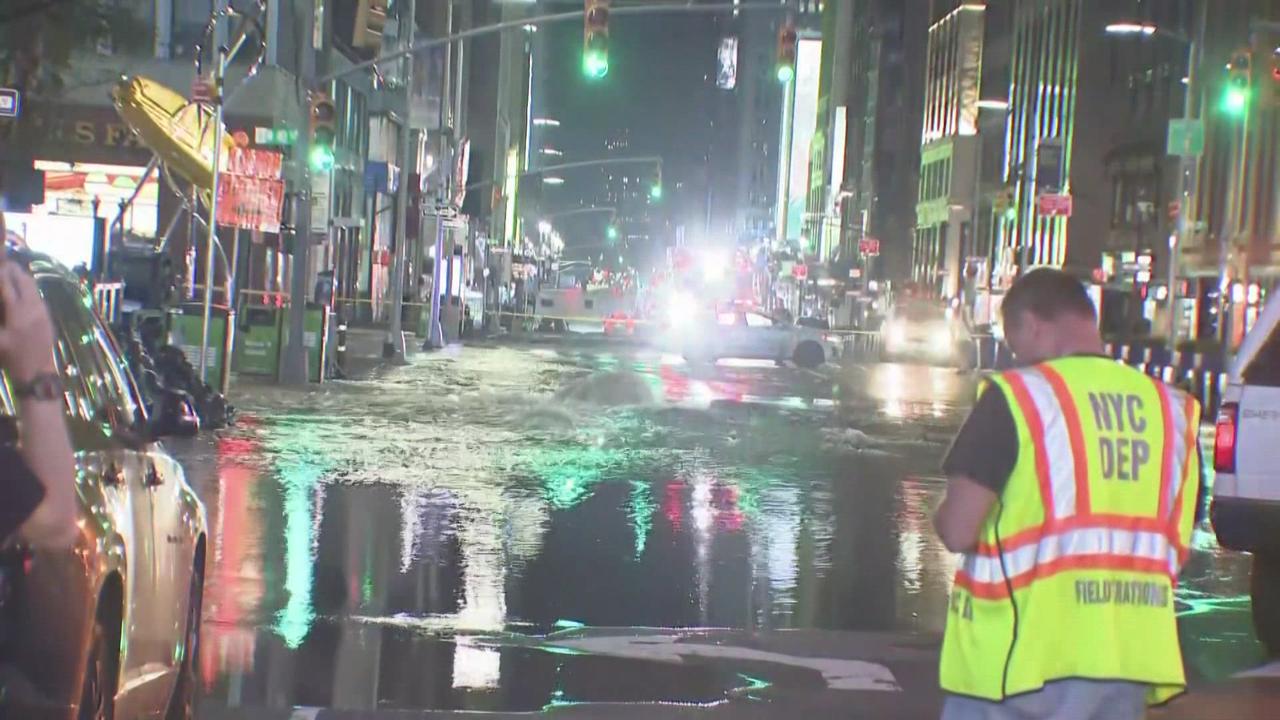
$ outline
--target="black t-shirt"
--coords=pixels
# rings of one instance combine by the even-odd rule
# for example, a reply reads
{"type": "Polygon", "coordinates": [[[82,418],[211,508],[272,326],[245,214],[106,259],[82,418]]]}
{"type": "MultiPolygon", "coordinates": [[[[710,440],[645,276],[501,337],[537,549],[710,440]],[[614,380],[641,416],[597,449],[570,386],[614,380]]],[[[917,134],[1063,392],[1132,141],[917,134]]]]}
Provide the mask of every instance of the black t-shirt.
{"type": "Polygon", "coordinates": [[[17,531],[36,509],[44,497],[44,487],[16,448],[9,446],[0,446],[0,486],[0,543],[7,541],[13,533],[17,531]]]}
{"type": "Polygon", "coordinates": [[[982,394],[962,426],[943,462],[943,471],[949,478],[962,475],[972,479],[997,494],[1001,494],[1017,462],[1019,449],[1016,425],[1003,392],[999,386],[991,384],[982,394]]]}

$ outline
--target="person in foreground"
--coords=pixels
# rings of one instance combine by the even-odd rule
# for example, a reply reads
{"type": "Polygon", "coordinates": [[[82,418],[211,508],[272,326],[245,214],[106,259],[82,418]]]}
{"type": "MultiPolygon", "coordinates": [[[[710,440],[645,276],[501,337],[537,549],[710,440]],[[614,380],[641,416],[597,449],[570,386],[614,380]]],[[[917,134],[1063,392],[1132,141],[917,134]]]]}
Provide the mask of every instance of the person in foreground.
{"type": "MultiPolygon", "coordinates": [[[[65,422],[62,387],[54,365],[53,344],[54,332],[49,313],[30,274],[19,263],[9,260],[7,247],[0,247],[0,367],[4,372],[17,407],[20,430],[18,446],[0,444],[0,543],[7,542],[16,531],[17,538],[35,547],[68,548],[77,536],[75,487],[76,465],[65,422]]],[[[0,239],[6,236],[2,213],[0,213],[0,239]]]]}
{"type": "Polygon", "coordinates": [[[1165,702],[1186,690],[1172,591],[1188,551],[1200,481],[1198,443],[1199,403],[1185,394],[1103,356],[1095,309],[1081,283],[1057,269],[1036,269],[1019,278],[1005,297],[1001,311],[1006,340],[1021,367],[991,376],[943,463],[948,488],[933,523],[947,548],[962,555],[951,596],[940,665],[940,685],[946,693],[943,720],[1035,718],[1121,720],[1145,717],[1147,706],[1165,702]]]}

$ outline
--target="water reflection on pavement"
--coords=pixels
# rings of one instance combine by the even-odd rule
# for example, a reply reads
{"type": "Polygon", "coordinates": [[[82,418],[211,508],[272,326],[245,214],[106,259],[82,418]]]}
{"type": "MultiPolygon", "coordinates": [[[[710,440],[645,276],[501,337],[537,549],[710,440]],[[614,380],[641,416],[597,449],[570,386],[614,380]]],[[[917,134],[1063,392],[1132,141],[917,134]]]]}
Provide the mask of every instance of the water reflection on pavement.
{"type": "MultiPolygon", "coordinates": [[[[929,527],[928,514],[942,491],[937,464],[975,391],[971,380],[948,370],[896,365],[809,371],[748,364],[695,368],[661,354],[489,348],[423,358],[371,381],[335,383],[308,395],[270,388],[241,388],[244,421],[235,430],[180,448],[193,483],[209,506],[212,538],[201,668],[205,708],[238,706],[527,710],[577,702],[717,702],[757,681],[714,666],[671,666],[548,652],[536,638],[558,629],[586,626],[941,632],[954,562],[929,527]]],[[[1197,677],[1220,678],[1256,661],[1259,653],[1248,626],[1247,565],[1241,557],[1218,552],[1203,533],[1180,594],[1188,665],[1197,677]]]]}

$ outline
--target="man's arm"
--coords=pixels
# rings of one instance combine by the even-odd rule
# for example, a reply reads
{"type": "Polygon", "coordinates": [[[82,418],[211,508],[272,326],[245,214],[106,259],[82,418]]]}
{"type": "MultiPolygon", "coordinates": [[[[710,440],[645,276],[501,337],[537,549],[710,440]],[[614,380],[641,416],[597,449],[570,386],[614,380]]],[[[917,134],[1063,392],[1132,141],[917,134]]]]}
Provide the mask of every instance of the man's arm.
{"type": "Polygon", "coordinates": [[[959,553],[973,551],[977,546],[982,526],[999,496],[995,492],[972,478],[962,475],[949,478],[944,499],[933,517],[934,528],[949,551],[959,553]]]}
{"type": "Polygon", "coordinates": [[[945,546],[952,552],[968,552],[976,548],[983,525],[1000,496],[1017,461],[1018,451],[1017,429],[1003,393],[998,386],[991,385],[986,388],[958,433],[943,463],[943,470],[948,479],[946,494],[934,517],[934,526],[945,546]]]}
{"type": "MultiPolygon", "coordinates": [[[[62,400],[27,396],[19,400],[20,441],[19,448],[22,458],[44,487],[44,499],[20,528],[20,536],[36,546],[62,548],[69,547],[77,536],[75,487],[76,467],[64,417],[62,400]]],[[[38,292],[33,278],[21,267],[4,259],[0,250],[0,304],[3,308],[3,317],[0,323],[0,362],[15,387],[21,387],[46,374],[56,374],[53,353],[53,327],[46,307],[38,292]]]]}

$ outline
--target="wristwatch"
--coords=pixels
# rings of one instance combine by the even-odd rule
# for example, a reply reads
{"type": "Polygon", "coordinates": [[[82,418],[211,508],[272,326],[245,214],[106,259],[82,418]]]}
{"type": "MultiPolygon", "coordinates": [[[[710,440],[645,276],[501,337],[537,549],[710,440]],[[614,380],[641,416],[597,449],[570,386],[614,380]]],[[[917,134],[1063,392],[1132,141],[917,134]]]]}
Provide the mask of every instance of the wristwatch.
{"type": "Polygon", "coordinates": [[[26,382],[15,382],[11,385],[14,395],[19,399],[30,399],[42,401],[56,401],[62,398],[64,388],[60,377],[56,373],[44,372],[36,375],[26,382]]]}

